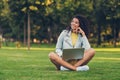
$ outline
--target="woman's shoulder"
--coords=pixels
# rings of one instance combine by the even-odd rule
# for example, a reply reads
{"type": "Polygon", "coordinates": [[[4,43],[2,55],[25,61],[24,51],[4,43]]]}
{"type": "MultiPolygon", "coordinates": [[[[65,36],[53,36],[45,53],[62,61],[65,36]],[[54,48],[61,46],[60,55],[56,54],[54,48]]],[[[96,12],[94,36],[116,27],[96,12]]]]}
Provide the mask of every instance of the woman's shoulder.
{"type": "Polygon", "coordinates": [[[61,32],[64,33],[68,33],[68,30],[65,29],[61,32]]]}
{"type": "Polygon", "coordinates": [[[68,34],[68,30],[62,30],[61,34],[59,35],[64,35],[68,34]]]}

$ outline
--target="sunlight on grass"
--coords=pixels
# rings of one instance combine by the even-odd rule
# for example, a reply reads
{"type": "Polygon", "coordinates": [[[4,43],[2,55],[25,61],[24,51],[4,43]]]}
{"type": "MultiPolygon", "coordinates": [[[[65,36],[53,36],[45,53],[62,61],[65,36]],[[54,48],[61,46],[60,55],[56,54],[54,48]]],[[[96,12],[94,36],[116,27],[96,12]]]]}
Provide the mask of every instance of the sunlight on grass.
{"type": "Polygon", "coordinates": [[[120,59],[120,58],[114,58],[102,57],[98,57],[94,59],[96,59],[107,60],[114,60],[119,61],[120,59]]]}
{"type": "MultiPolygon", "coordinates": [[[[10,50],[14,49],[12,50],[16,49],[27,50],[27,48],[25,47],[18,48],[12,47],[2,47],[2,49],[12,49],[10,50]]],[[[30,48],[30,50],[55,50],[55,48],[30,48]]]]}
{"type": "MultiPolygon", "coordinates": [[[[96,52],[97,51],[120,51],[120,48],[94,48],[96,52]]],[[[30,50],[55,50],[55,48],[32,48],[31,46],[30,50]]],[[[27,50],[27,48],[25,47],[18,48],[12,47],[2,47],[2,49],[16,49],[27,50]]]]}
{"type": "Polygon", "coordinates": [[[120,51],[120,48],[95,48],[96,51],[120,51]]]}

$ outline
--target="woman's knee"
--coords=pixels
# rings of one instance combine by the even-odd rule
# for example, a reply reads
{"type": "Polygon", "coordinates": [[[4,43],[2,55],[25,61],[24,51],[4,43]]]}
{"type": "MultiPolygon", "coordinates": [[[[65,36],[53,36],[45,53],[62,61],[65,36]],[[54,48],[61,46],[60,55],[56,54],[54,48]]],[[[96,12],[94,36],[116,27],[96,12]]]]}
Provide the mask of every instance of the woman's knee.
{"type": "Polygon", "coordinates": [[[95,55],[95,51],[92,47],[90,50],[90,51],[93,56],[95,55]]]}
{"type": "Polygon", "coordinates": [[[92,48],[89,49],[85,52],[89,54],[92,56],[96,55],[95,54],[95,50],[92,48]]]}
{"type": "Polygon", "coordinates": [[[50,59],[55,59],[56,55],[54,52],[50,52],[48,56],[49,56],[50,59]]]}

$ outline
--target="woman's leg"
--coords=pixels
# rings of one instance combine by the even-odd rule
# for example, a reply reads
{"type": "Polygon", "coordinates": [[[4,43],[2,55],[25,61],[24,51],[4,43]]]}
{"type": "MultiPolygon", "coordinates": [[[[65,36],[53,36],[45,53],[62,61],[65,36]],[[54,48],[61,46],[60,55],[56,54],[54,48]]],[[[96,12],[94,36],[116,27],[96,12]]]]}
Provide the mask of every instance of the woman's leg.
{"type": "Polygon", "coordinates": [[[59,71],[61,65],[62,66],[63,66],[72,70],[76,70],[76,68],[77,67],[73,66],[67,62],[65,61],[55,53],[53,52],[52,51],[49,55],[49,57],[51,61],[56,67],[59,71]]]}
{"type": "Polygon", "coordinates": [[[95,54],[94,48],[93,50],[92,48],[90,49],[86,51],[85,51],[83,59],[79,60],[74,66],[79,67],[77,66],[85,65],[92,59],[95,54]]]}

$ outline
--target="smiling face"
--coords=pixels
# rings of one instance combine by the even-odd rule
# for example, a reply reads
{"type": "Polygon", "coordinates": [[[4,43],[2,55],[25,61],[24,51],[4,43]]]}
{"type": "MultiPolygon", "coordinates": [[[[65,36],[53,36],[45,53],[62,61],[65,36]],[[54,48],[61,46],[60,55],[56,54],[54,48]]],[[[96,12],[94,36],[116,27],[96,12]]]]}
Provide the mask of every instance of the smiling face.
{"type": "Polygon", "coordinates": [[[80,24],[78,19],[77,18],[73,18],[71,22],[71,28],[73,31],[80,27],[80,24]]]}

